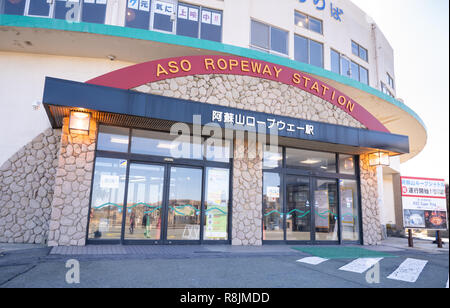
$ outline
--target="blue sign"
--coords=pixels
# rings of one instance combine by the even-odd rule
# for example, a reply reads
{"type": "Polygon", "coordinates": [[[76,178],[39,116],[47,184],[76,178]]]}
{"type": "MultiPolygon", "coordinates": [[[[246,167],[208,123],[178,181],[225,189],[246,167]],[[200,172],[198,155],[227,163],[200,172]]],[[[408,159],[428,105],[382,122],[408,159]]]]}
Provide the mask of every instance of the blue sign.
{"type": "MultiPolygon", "coordinates": [[[[338,21],[342,21],[341,16],[342,15],[344,14],[343,10],[337,7],[333,6],[333,4],[334,3],[330,2],[330,13],[331,17],[338,21]]],[[[326,6],[326,0],[312,0],[314,5],[316,6],[316,9],[321,11],[325,10],[326,6]]],[[[304,3],[308,0],[297,0],[301,3],[304,3]]]]}

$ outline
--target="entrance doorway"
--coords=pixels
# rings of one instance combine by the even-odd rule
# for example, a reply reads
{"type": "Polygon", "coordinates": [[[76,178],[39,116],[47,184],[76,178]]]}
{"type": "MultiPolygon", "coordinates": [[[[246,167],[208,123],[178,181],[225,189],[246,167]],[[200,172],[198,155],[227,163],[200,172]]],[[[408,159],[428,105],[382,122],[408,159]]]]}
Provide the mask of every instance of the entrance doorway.
{"type": "MultiPolygon", "coordinates": [[[[170,152],[165,150],[173,148],[175,143],[171,143],[169,134],[146,131],[101,126],[98,141],[97,156],[95,162],[95,166],[88,226],[87,242],[98,244],[106,243],[137,244],[178,244],[229,243],[230,173],[229,160],[220,155],[202,155],[203,148],[211,150],[212,144],[204,142],[196,144],[190,143],[186,144],[197,148],[200,154],[191,159],[169,157],[170,152]],[[137,154],[140,150],[151,151],[153,155],[137,154]],[[132,144],[127,145],[130,139],[132,144]]],[[[228,145],[219,149],[229,151],[228,145]]]]}

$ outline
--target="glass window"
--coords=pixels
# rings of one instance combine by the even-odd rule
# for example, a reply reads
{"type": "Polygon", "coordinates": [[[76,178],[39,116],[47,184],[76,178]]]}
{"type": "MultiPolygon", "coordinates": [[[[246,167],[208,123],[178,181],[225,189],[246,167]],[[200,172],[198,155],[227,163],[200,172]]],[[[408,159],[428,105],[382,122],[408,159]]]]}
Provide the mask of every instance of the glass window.
{"type": "Polygon", "coordinates": [[[331,50],[331,71],[336,73],[339,74],[340,74],[340,54],[337,52],[333,50],[331,50]]]}
{"type": "Polygon", "coordinates": [[[359,241],[359,212],[358,195],[357,180],[340,180],[340,212],[342,228],[342,240],[347,241],[359,241]]]}
{"type": "Polygon", "coordinates": [[[273,169],[282,167],[283,156],[281,147],[277,147],[275,151],[268,145],[265,145],[265,149],[263,153],[263,169],[273,169]]]}
{"type": "Polygon", "coordinates": [[[342,69],[341,74],[344,76],[350,77],[351,76],[350,65],[350,61],[342,57],[341,58],[341,63],[342,69]]]}
{"type": "Polygon", "coordinates": [[[173,32],[173,24],[172,17],[175,12],[176,7],[174,3],[165,2],[161,1],[155,1],[154,7],[155,7],[154,11],[153,20],[153,29],[160,30],[168,32],[173,32]]]}
{"type": "Polygon", "coordinates": [[[351,43],[352,49],[352,54],[358,56],[359,56],[359,47],[357,43],[356,45],[356,43],[352,41],[351,43]]]}
{"type": "Polygon", "coordinates": [[[83,0],[82,15],[82,21],[84,22],[97,23],[102,24],[105,22],[106,6],[106,0],[98,0],[94,4],[92,0],[86,1],[88,0],[83,0]]]}
{"type": "Polygon", "coordinates": [[[186,4],[180,2],[178,5],[177,31],[177,35],[182,35],[197,38],[199,37],[199,25],[200,7],[186,4]]]}
{"type": "Polygon", "coordinates": [[[351,62],[351,75],[350,77],[355,80],[359,81],[359,68],[358,64],[357,64],[353,62],[351,62]]]}
{"type": "Polygon", "coordinates": [[[93,239],[120,239],[121,235],[123,211],[124,194],[127,162],[119,159],[97,158],[95,162],[95,167],[93,183],[89,225],[88,238],[93,239]]]}
{"type": "Polygon", "coordinates": [[[369,83],[369,81],[368,70],[360,66],[359,68],[360,70],[360,82],[368,85],[369,83]]]}
{"type": "Polygon", "coordinates": [[[320,43],[310,40],[310,49],[309,47],[310,55],[310,59],[309,63],[312,65],[319,67],[323,67],[323,45],[320,43]]]}
{"type": "Polygon", "coordinates": [[[146,1],[135,1],[137,2],[128,1],[128,6],[126,10],[125,22],[125,26],[128,27],[144,29],[148,30],[150,22],[150,11],[151,1],[150,0],[146,1]]]}
{"type": "Polygon", "coordinates": [[[355,157],[352,155],[339,154],[339,173],[344,174],[348,174],[355,175],[355,157]]]}
{"type": "Polygon", "coordinates": [[[204,240],[228,240],[228,218],[229,196],[229,169],[211,168],[206,168],[206,180],[205,211],[204,240]]]}
{"type": "Polygon", "coordinates": [[[308,17],[306,15],[299,12],[295,12],[295,25],[308,29],[308,17]]]}
{"type": "Polygon", "coordinates": [[[80,1],[74,0],[75,1],[60,0],[56,0],[55,3],[55,8],[54,17],[55,19],[59,19],[66,20],[68,16],[67,15],[68,11],[72,11],[70,17],[71,18],[73,18],[72,21],[79,21],[79,14],[74,9],[77,5],[78,7],[78,12],[80,12],[81,7],[80,6],[80,1]]]}
{"type": "Polygon", "coordinates": [[[269,42],[269,35],[270,27],[266,25],[256,21],[251,20],[251,43],[252,45],[266,49],[270,49],[269,42]]]}
{"type": "Polygon", "coordinates": [[[286,31],[271,27],[271,50],[284,54],[288,54],[288,34],[286,31]]]}
{"type": "Polygon", "coordinates": [[[219,42],[221,42],[222,38],[222,12],[210,9],[202,8],[201,19],[201,34],[200,38],[203,39],[219,42]]]}
{"type": "Polygon", "coordinates": [[[315,228],[316,241],[338,241],[338,214],[337,185],[337,181],[335,180],[314,179],[315,184],[314,195],[315,228]]]}
{"type": "Polygon", "coordinates": [[[368,53],[366,49],[360,46],[359,49],[359,57],[367,62],[368,62],[368,53]]]}
{"type": "Polygon", "coordinates": [[[333,153],[329,153],[312,151],[296,149],[286,148],[286,165],[289,167],[294,167],[301,168],[305,170],[325,172],[336,173],[336,155],[333,153]]]}
{"type": "Polygon", "coordinates": [[[387,75],[388,83],[391,88],[394,89],[395,89],[395,86],[393,78],[388,74],[387,75]]]}
{"type": "Polygon", "coordinates": [[[26,0],[5,0],[4,3],[4,14],[17,15],[23,15],[24,13],[25,8],[26,0]]]}
{"type": "Polygon", "coordinates": [[[158,165],[136,164],[132,163],[130,166],[128,186],[127,199],[126,219],[125,226],[125,239],[142,239],[161,240],[161,215],[163,203],[163,199],[165,168],[158,165]]]}
{"type": "Polygon", "coordinates": [[[32,0],[34,1],[29,1],[28,15],[37,16],[48,16],[50,15],[51,3],[48,2],[50,1],[44,0],[32,0]]]}
{"type": "Polygon", "coordinates": [[[202,151],[201,138],[198,143],[196,139],[189,136],[183,139],[176,136],[165,133],[151,131],[132,129],[131,151],[132,153],[167,157],[191,159],[202,159],[202,151]],[[196,144],[192,142],[196,140],[196,144]]]}
{"type": "Polygon", "coordinates": [[[231,144],[230,140],[224,140],[211,138],[207,138],[205,142],[205,158],[210,161],[229,163],[230,159],[231,151],[231,144]]]}
{"type": "Polygon", "coordinates": [[[129,134],[129,129],[120,127],[106,126],[101,125],[99,128],[98,138],[97,145],[97,150],[109,151],[120,152],[128,152],[129,134]]]}
{"type": "Polygon", "coordinates": [[[309,17],[309,29],[315,32],[322,34],[322,21],[319,20],[311,17],[309,17]]]}
{"type": "Polygon", "coordinates": [[[281,194],[281,183],[280,174],[264,172],[263,177],[263,240],[284,240],[283,213],[281,194]]]}
{"type": "Polygon", "coordinates": [[[309,63],[308,46],[308,40],[305,38],[301,36],[295,35],[294,38],[294,59],[297,61],[304,63],[309,63]]]}

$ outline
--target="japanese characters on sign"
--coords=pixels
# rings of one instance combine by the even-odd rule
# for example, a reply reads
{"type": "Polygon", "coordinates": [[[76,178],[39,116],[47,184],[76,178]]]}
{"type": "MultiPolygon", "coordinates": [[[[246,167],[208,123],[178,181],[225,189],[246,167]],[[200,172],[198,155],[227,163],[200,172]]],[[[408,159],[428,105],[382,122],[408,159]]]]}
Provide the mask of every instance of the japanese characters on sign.
{"type": "MultiPolygon", "coordinates": [[[[333,4],[330,0],[330,16],[336,20],[338,21],[342,21],[341,17],[344,13],[343,10],[333,5],[333,4]]],[[[317,10],[322,11],[324,11],[326,8],[326,4],[327,6],[326,0],[309,0],[312,1],[317,10]]],[[[308,1],[306,0],[297,0],[301,3],[304,3],[308,1]]]]}
{"type": "Polygon", "coordinates": [[[155,13],[163,15],[172,15],[175,11],[174,4],[172,3],[168,3],[160,1],[156,1],[155,4],[155,13]]]}
{"type": "Polygon", "coordinates": [[[220,123],[234,125],[240,125],[247,129],[250,129],[258,127],[264,127],[270,129],[274,129],[279,131],[290,132],[294,133],[299,132],[310,136],[314,136],[314,125],[307,124],[302,126],[298,126],[298,124],[293,123],[289,123],[285,121],[278,119],[274,117],[269,119],[269,117],[260,119],[253,116],[237,113],[225,112],[213,110],[212,113],[211,121],[216,123],[220,123]]]}
{"type": "Polygon", "coordinates": [[[150,10],[150,0],[128,0],[128,8],[149,12],[150,10]]]}
{"type": "Polygon", "coordinates": [[[401,190],[403,209],[404,224],[405,228],[421,228],[435,230],[447,230],[447,210],[446,203],[445,184],[444,180],[408,177],[401,177],[401,190]]]}

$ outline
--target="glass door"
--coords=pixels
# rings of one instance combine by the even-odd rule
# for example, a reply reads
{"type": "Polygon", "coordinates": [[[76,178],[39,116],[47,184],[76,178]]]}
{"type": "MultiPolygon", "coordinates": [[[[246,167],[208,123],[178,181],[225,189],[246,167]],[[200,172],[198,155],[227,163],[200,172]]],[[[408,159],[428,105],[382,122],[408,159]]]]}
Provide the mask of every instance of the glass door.
{"type": "Polygon", "coordinates": [[[312,241],[311,233],[312,229],[311,216],[312,213],[310,187],[310,178],[306,176],[286,175],[285,178],[286,200],[285,220],[286,236],[286,241],[312,241]]]}
{"type": "Polygon", "coordinates": [[[171,166],[169,177],[169,187],[167,207],[165,211],[166,216],[165,220],[166,224],[165,240],[170,244],[173,241],[200,241],[200,225],[202,197],[203,169],[199,168],[171,166]]]}
{"type": "Polygon", "coordinates": [[[339,220],[338,205],[337,180],[333,179],[328,179],[312,178],[314,193],[313,197],[314,201],[314,237],[317,242],[324,242],[328,241],[337,242],[339,239],[339,220]]]}
{"type": "Polygon", "coordinates": [[[29,0],[27,1],[26,10],[27,14],[26,15],[30,16],[47,17],[51,17],[53,14],[53,9],[55,0],[29,0]]]}
{"type": "Polygon", "coordinates": [[[164,201],[164,191],[165,173],[166,167],[162,165],[150,164],[131,163],[129,172],[126,216],[125,221],[124,240],[142,240],[158,242],[161,238],[162,222],[162,216],[164,201]]]}

